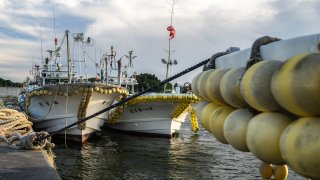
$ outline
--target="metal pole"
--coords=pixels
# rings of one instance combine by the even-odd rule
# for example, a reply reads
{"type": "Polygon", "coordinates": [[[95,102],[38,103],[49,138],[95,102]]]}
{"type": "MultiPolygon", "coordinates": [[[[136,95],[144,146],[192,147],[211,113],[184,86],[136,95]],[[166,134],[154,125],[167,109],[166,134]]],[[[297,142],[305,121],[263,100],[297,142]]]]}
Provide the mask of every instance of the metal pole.
{"type": "Polygon", "coordinates": [[[67,30],[64,32],[66,33],[67,45],[67,56],[68,70],[68,80],[70,83],[71,78],[70,77],[70,54],[69,39],[69,31],[67,30]]]}

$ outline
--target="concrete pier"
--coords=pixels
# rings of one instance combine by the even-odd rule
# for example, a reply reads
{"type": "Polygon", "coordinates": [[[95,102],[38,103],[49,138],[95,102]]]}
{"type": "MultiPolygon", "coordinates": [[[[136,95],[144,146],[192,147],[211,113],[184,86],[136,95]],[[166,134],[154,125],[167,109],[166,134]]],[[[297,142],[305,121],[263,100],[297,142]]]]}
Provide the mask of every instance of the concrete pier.
{"type": "Polygon", "coordinates": [[[0,179],[20,180],[21,179],[28,180],[26,179],[39,180],[59,180],[61,179],[53,165],[49,161],[49,159],[46,152],[41,150],[16,150],[9,147],[6,144],[0,143],[0,179]]]}

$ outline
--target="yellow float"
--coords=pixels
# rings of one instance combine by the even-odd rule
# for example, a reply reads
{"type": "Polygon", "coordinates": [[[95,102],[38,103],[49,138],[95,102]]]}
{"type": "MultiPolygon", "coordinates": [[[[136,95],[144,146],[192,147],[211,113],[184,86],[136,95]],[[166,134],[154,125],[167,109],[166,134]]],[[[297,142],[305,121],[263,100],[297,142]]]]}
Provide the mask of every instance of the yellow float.
{"type": "Polygon", "coordinates": [[[210,103],[208,104],[202,109],[201,114],[201,119],[198,120],[200,120],[203,127],[210,132],[209,124],[209,120],[214,110],[218,108],[220,106],[214,103],[210,103]]]}
{"type": "Polygon", "coordinates": [[[206,82],[210,74],[215,71],[215,69],[211,69],[211,70],[204,71],[201,75],[198,80],[198,90],[201,98],[206,99],[204,100],[210,101],[209,97],[208,96],[205,88],[206,82]]]}
{"type": "Polygon", "coordinates": [[[273,95],[282,107],[295,114],[302,116],[316,116],[320,115],[320,61],[320,53],[313,53],[311,54],[305,54],[296,56],[286,61],[279,70],[275,73],[273,77],[271,86],[273,95]]]}
{"type": "Polygon", "coordinates": [[[224,132],[224,121],[225,123],[226,118],[234,109],[233,107],[227,106],[220,106],[213,111],[211,117],[210,115],[209,123],[209,127],[210,131],[216,138],[219,142],[226,144],[228,144],[227,140],[225,139],[224,132]]]}
{"type": "Polygon", "coordinates": [[[193,106],[195,111],[196,111],[197,119],[199,119],[201,122],[202,118],[201,113],[203,109],[209,102],[205,101],[198,101],[200,102],[193,104],[195,105],[191,105],[193,106]]]}
{"type": "Polygon", "coordinates": [[[267,163],[278,165],[286,164],[281,155],[280,151],[280,147],[279,143],[281,134],[283,131],[292,121],[289,117],[285,115],[280,113],[273,112],[271,113],[262,113],[257,115],[251,119],[248,125],[246,139],[247,145],[250,151],[259,159],[267,163]]]}
{"type": "Polygon", "coordinates": [[[267,112],[274,111],[281,109],[280,105],[276,101],[273,96],[271,90],[271,83],[272,77],[275,71],[281,66],[282,62],[278,61],[262,61],[255,64],[248,69],[243,76],[241,80],[240,87],[240,91],[243,97],[248,104],[259,111],[267,112]]]}
{"type": "Polygon", "coordinates": [[[246,141],[246,137],[247,129],[248,125],[254,114],[247,109],[237,109],[228,115],[224,123],[224,135],[227,141],[231,146],[240,151],[247,152],[249,151],[246,141]]]}
{"type": "Polygon", "coordinates": [[[262,178],[266,179],[270,179],[272,177],[273,173],[273,168],[271,164],[263,162],[262,161],[259,168],[259,172],[262,178]]]}
{"type": "Polygon", "coordinates": [[[234,107],[241,108],[246,107],[247,105],[240,92],[240,79],[242,75],[245,71],[245,68],[243,67],[241,68],[239,68],[233,69],[227,72],[222,78],[220,84],[220,90],[222,98],[230,105],[234,107]]]}
{"type": "Polygon", "coordinates": [[[206,93],[210,101],[220,105],[227,105],[227,104],[224,100],[221,95],[220,88],[220,82],[223,76],[228,70],[229,69],[216,69],[209,74],[209,76],[206,81],[205,86],[206,93]]]}
{"type": "Polygon", "coordinates": [[[282,156],[286,163],[295,171],[299,174],[308,178],[313,179],[320,179],[320,158],[319,154],[320,146],[320,117],[302,117],[289,125],[283,132],[280,139],[280,148],[282,156]]]}
{"type": "Polygon", "coordinates": [[[276,180],[286,180],[286,179],[288,175],[288,167],[285,165],[276,165],[272,168],[274,169],[273,175],[275,179],[276,180]]]}
{"type": "Polygon", "coordinates": [[[198,83],[199,79],[203,72],[200,72],[200,73],[196,75],[193,79],[191,83],[191,87],[192,91],[196,96],[201,97],[198,89],[198,83]]]}

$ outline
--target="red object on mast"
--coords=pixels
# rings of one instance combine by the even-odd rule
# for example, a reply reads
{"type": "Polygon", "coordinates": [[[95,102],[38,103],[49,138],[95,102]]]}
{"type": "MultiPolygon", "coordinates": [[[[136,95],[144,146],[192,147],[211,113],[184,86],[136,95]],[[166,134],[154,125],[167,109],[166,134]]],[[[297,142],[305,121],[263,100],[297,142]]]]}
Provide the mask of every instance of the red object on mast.
{"type": "Polygon", "coordinates": [[[169,30],[169,35],[170,39],[173,39],[175,37],[176,31],[175,33],[175,28],[171,25],[167,27],[168,32],[169,30]]]}

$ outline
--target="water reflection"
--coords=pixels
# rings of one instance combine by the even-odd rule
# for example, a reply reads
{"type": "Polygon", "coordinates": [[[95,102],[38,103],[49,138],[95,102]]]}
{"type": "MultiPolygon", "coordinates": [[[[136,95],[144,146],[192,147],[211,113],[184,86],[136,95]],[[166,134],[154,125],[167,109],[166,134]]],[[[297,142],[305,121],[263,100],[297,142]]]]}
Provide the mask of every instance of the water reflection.
{"type": "MultiPolygon", "coordinates": [[[[260,162],[250,153],[244,153],[234,150],[231,146],[222,144],[218,142],[208,133],[202,129],[197,135],[190,131],[190,124],[184,124],[179,137],[171,139],[133,136],[107,131],[103,131],[100,139],[89,143],[81,147],[75,147],[70,145],[67,150],[60,145],[55,149],[58,171],[62,179],[220,179],[260,179],[258,171],[258,166],[260,162]]],[[[303,179],[290,171],[289,179],[303,179]]]]}

